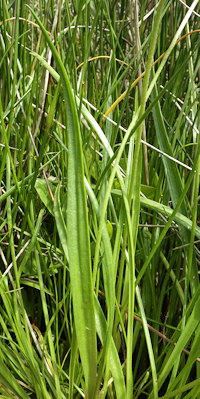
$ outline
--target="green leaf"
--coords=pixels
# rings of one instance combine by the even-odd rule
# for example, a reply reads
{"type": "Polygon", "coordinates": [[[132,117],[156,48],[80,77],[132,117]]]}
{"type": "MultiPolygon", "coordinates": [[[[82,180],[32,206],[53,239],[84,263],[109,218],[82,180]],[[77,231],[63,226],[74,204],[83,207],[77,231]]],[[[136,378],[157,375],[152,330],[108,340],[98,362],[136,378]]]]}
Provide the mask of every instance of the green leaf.
{"type": "MultiPolygon", "coordinates": [[[[54,215],[53,208],[53,203],[48,189],[47,184],[44,179],[38,178],[36,179],[35,188],[41,200],[45,206],[52,215],[54,215]]],[[[51,184],[50,186],[53,193],[54,195],[55,190],[55,186],[54,188],[51,184]]]]}
{"type": "MultiPolygon", "coordinates": [[[[163,164],[165,169],[165,173],[168,184],[170,194],[174,207],[175,207],[183,191],[183,187],[178,169],[177,164],[173,162],[167,157],[162,157],[163,164]]],[[[173,151],[166,131],[163,117],[161,109],[160,103],[161,102],[157,101],[154,106],[153,111],[153,115],[156,132],[160,150],[168,154],[173,157],[174,157],[173,151]]],[[[188,242],[189,238],[187,230],[181,224],[180,227],[184,240],[184,242],[188,242]]],[[[180,213],[186,216],[187,215],[186,206],[186,200],[185,198],[180,208],[180,213]]],[[[152,90],[152,95],[153,101],[157,97],[158,93],[156,87],[152,90]]]]}
{"type": "MultiPolygon", "coordinates": [[[[163,366],[162,370],[158,379],[158,384],[159,388],[162,386],[165,380],[168,376],[170,372],[173,367],[174,363],[182,350],[186,347],[188,342],[199,324],[200,301],[200,299],[198,299],[190,316],[176,344],[171,354],[163,365],[163,366]]],[[[149,397],[149,399],[153,399],[154,398],[153,393],[153,391],[149,397]]]]}
{"type": "Polygon", "coordinates": [[[0,361],[0,385],[2,385],[7,389],[11,391],[11,397],[17,397],[13,395],[16,395],[22,399],[29,399],[29,396],[23,389],[7,367],[3,362],[4,361],[0,361]]]}
{"type": "MultiPolygon", "coordinates": [[[[126,396],[125,384],[123,372],[122,368],[116,347],[112,337],[110,346],[109,357],[110,370],[112,374],[114,381],[116,391],[116,395],[117,399],[124,399],[126,396]]],[[[107,329],[106,320],[100,305],[96,297],[95,298],[95,315],[97,332],[99,337],[102,344],[105,344],[106,338],[106,333],[107,329]]]]}
{"type": "Polygon", "coordinates": [[[152,201],[155,197],[156,192],[156,188],[155,187],[141,184],[141,190],[142,192],[145,196],[146,197],[149,199],[152,199],[152,201]]]}

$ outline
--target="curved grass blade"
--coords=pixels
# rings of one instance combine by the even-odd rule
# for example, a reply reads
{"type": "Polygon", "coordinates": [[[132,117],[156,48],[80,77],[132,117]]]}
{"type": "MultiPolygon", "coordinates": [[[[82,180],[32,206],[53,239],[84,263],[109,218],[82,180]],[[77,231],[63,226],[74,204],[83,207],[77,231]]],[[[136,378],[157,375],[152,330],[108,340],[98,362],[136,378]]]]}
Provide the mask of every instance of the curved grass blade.
{"type": "Polygon", "coordinates": [[[30,397],[29,396],[16,380],[13,375],[7,367],[3,362],[4,361],[0,361],[0,382],[1,386],[5,388],[5,392],[7,390],[11,396],[12,399],[12,397],[14,398],[19,397],[23,399],[27,399],[30,397]]]}
{"type": "MultiPolygon", "coordinates": [[[[141,197],[140,199],[141,207],[151,209],[164,215],[165,216],[169,217],[173,214],[173,209],[167,206],[150,199],[141,197]]],[[[187,231],[191,231],[192,227],[192,223],[190,219],[183,215],[179,212],[177,212],[174,217],[174,221],[175,221],[180,225],[181,225],[189,230],[187,231]]],[[[195,235],[199,240],[200,238],[200,229],[198,225],[196,225],[195,230],[195,235]]],[[[120,190],[114,189],[113,188],[112,193],[120,197],[122,196],[122,194],[120,190]]]]}
{"type": "MultiPolygon", "coordinates": [[[[117,399],[124,399],[126,396],[126,392],[123,372],[119,357],[117,351],[116,347],[114,343],[113,338],[111,338],[110,349],[109,354],[110,370],[113,376],[117,399]]],[[[105,317],[102,310],[96,297],[95,298],[95,312],[96,324],[97,332],[102,343],[104,346],[104,344],[106,340],[106,333],[107,329],[105,317]]]]}
{"type": "MultiPolygon", "coordinates": [[[[183,190],[181,179],[178,169],[177,164],[173,163],[166,157],[161,157],[164,165],[166,177],[170,193],[172,200],[174,208],[178,201],[183,190]]],[[[159,145],[159,149],[173,157],[174,156],[165,127],[162,113],[160,104],[159,100],[154,106],[153,111],[153,116],[155,127],[157,137],[159,145]]],[[[187,212],[186,208],[185,199],[180,208],[180,213],[186,216],[187,212]]],[[[186,233],[184,228],[181,227],[185,243],[188,242],[188,234],[186,233]]],[[[157,97],[158,93],[157,92],[157,88],[155,87],[152,92],[152,96],[153,100],[157,97]]]]}
{"type": "MultiPolygon", "coordinates": [[[[163,384],[165,380],[168,376],[172,368],[177,357],[184,347],[186,347],[188,342],[195,331],[199,324],[200,299],[198,299],[190,316],[186,324],[184,329],[181,334],[179,339],[176,344],[171,354],[164,365],[162,370],[158,379],[158,387],[160,388],[163,384]]],[[[154,397],[153,391],[149,397],[149,399],[153,399],[154,397]]]]}

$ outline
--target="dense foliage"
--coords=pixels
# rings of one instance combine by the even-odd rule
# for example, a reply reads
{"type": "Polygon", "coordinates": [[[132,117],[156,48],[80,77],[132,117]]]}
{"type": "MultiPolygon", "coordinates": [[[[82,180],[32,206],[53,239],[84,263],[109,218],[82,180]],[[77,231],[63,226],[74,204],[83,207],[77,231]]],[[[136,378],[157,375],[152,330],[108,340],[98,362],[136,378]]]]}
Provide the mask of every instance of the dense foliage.
{"type": "Polygon", "coordinates": [[[1,184],[0,203],[0,394],[2,398],[38,399],[85,398],[129,399],[134,398],[200,398],[200,291],[198,270],[200,261],[199,190],[200,156],[199,133],[199,11],[198,0],[185,1],[115,0],[82,0],[66,1],[40,0],[26,4],[23,0],[10,1],[0,0],[0,178],[1,184]]]}

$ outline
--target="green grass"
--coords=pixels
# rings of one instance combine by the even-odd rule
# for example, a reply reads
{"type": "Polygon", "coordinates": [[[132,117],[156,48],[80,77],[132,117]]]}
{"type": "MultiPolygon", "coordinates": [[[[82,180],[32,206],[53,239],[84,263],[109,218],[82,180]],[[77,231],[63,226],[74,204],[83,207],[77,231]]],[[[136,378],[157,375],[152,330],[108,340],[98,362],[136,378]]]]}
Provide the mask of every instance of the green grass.
{"type": "Polygon", "coordinates": [[[154,7],[150,1],[78,1],[25,3],[21,0],[9,3],[2,0],[0,10],[0,173],[1,188],[0,196],[0,394],[2,398],[75,399],[188,398],[200,398],[200,327],[199,244],[200,238],[199,185],[200,163],[199,125],[199,10],[198,0],[191,1],[189,9],[181,2],[161,0],[154,7]]]}

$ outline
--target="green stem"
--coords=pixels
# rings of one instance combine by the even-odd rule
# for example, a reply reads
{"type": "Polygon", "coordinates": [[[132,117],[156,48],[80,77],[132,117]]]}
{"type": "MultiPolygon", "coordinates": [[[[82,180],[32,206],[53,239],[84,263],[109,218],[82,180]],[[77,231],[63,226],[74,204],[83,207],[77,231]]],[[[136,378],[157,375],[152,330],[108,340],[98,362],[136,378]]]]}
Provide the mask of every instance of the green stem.
{"type": "MultiPolygon", "coordinates": [[[[135,144],[133,161],[128,194],[129,203],[133,192],[132,211],[133,243],[129,241],[129,245],[133,246],[132,255],[132,260],[130,256],[129,269],[129,300],[128,311],[129,315],[134,315],[134,301],[135,289],[134,285],[135,277],[135,257],[137,236],[140,211],[140,192],[141,178],[142,160],[141,143],[143,124],[140,124],[135,134],[135,144]]],[[[147,93],[148,89],[152,63],[156,45],[159,28],[161,22],[163,9],[165,1],[161,0],[157,9],[154,20],[149,49],[146,70],[142,87],[142,92],[140,109],[139,114],[139,120],[145,112],[147,97],[147,93]]],[[[132,397],[133,388],[132,363],[133,333],[133,317],[128,317],[127,350],[127,366],[126,370],[127,376],[127,399],[132,397]]],[[[155,399],[158,397],[157,382],[157,378],[153,379],[155,399]]]]}

